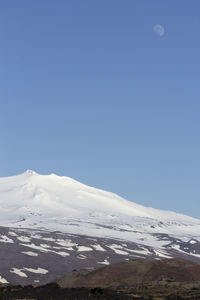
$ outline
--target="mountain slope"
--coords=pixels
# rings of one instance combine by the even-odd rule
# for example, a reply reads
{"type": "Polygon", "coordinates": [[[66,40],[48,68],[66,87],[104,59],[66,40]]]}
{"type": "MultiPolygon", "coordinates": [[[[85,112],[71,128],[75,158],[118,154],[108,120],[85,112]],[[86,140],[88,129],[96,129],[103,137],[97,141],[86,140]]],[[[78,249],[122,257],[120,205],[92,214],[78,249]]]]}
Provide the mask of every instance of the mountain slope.
{"type": "Polygon", "coordinates": [[[195,219],[184,215],[148,208],[126,200],[112,193],[107,192],[87,186],[67,177],[60,177],[53,174],[49,175],[41,175],[29,170],[22,174],[17,176],[4,178],[0,178],[0,202],[1,212],[0,225],[33,228],[33,223],[35,228],[57,230],[69,233],[85,234],[93,236],[114,237],[130,240],[134,242],[145,238],[145,243],[150,245],[154,244],[161,245],[157,239],[153,237],[153,233],[166,233],[178,238],[199,238],[200,226],[200,220],[195,219]]]}
{"type": "Polygon", "coordinates": [[[26,284],[34,282],[47,282],[70,272],[75,268],[94,268],[131,258],[157,258],[184,257],[200,262],[200,220],[172,212],[164,211],[142,206],[124,199],[115,194],[87,186],[70,178],[53,174],[49,175],[41,175],[29,170],[22,174],[4,178],[0,178],[0,259],[3,259],[0,269],[0,282],[8,281],[14,283],[21,283],[26,284]]]}

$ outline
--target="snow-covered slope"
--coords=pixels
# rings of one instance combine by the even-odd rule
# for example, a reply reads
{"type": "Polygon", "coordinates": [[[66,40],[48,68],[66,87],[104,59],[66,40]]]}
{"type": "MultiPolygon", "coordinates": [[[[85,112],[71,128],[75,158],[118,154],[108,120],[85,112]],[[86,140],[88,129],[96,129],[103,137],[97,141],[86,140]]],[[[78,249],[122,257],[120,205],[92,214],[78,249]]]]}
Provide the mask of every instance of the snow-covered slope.
{"type": "Polygon", "coordinates": [[[18,284],[45,283],[65,275],[74,269],[95,268],[128,259],[143,258],[153,258],[158,259],[174,257],[184,257],[200,262],[200,220],[172,212],[164,211],[142,206],[124,199],[115,194],[90,187],[67,177],[61,177],[54,174],[48,175],[41,175],[29,170],[20,175],[0,179],[0,283],[8,282],[18,284]]]}
{"type": "Polygon", "coordinates": [[[109,237],[127,240],[148,245],[162,246],[166,242],[159,238],[157,234],[167,234],[173,237],[180,238],[186,241],[192,238],[200,240],[200,220],[176,213],[145,207],[124,199],[115,194],[87,186],[70,178],[58,176],[54,174],[46,175],[40,175],[28,169],[26,172],[20,175],[4,178],[0,178],[0,226],[46,229],[52,231],[56,230],[67,233],[80,234],[101,237],[109,237]]]}

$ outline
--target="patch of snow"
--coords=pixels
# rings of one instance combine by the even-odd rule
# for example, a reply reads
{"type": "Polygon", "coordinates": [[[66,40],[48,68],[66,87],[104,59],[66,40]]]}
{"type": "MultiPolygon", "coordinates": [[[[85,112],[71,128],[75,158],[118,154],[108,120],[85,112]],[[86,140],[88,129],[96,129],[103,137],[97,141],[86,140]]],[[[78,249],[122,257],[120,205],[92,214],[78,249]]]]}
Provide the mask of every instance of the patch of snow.
{"type": "Polygon", "coordinates": [[[39,245],[43,248],[51,248],[51,246],[47,244],[41,244],[39,245]]]}
{"type": "Polygon", "coordinates": [[[168,259],[173,257],[169,255],[165,252],[161,250],[157,251],[154,249],[154,253],[158,256],[163,258],[167,258],[168,259]]]}
{"type": "Polygon", "coordinates": [[[70,255],[69,253],[62,251],[58,251],[58,252],[51,249],[50,250],[48,246],[48,249],[45,244],[45,248],[43,244],[40,244],[40,246],[38,246],[32,243],[33,244],[20,244],[22,245],[33,249],[38,250],[42,252],[48,253],[48,252],[57,254],[62,256],[65,257],[70,255]]]}
{"type": "Polygon", "coordinates": [[[70,256],[70,254],[66,252],[60,251],[62,252],[57,252],[55,253],[64,257],[69,256],[70,256]]]}
{"type": "Polygon", "coordinates": [[[80,255],[76,258],[81,259],[85,259],[88,258],[84,255],[80,255]]]}
{"type": "Polygon", "coordinates": [[[16,273],[15,274],[21,277],[26,277],[27,279],[27,275],[23,272],[21,271],[24,269],[13,268],[9,271],[12,273],[16,273]]]}
{"type": "Polygon", "coordinates": [[[38,256],[38,253],[33,252],[29,251],[25,252],[21,252],[21,253],[31,256],[38,256]]]}
{"type": "Polygon", "coordinates": [[[55,239],[53,238],[47,238],[41,237],[41,239],[46,241],[55,242],[55,239]]]}
{"type": "Polygon", "coordinates": [[[0,283],[5,284],[9,283],[7,280],[0,275],[0,283]]]}
{"type": "Polygon", "coordinates": [[[138,254],[145,255],[146,256],[151,254],[148,249],[144,248],[138,250],[132,249],[134,250],[130,249],[126,249],[132,253],[137,253],[138,254]]]}
{"type": "Polygon", "coordinates": [[[14,237],[19,236],[14,232],[9,231],[8,234],[14,237]]]}
{"type": "Polygon", "coordinates": [[[0,235],[0,242],[7,243],[14,243],[14,241],[6,236],[7,235],[0,235]]]}
{"type": "Polygon", "coordinates": [[[29,243],[31,240],[29,237],[25,236],[18,236],[17,239],[22,242],[29,243]]]}
{"type": "Polygon", "coordinates": [[[40,246],[34,245],[36,244],[30,243],[32,244],[20,244],[26,247],[32,248],[33,249],[38,250],[42,252],[49,252],[49,249],[44,248],[40,246]]]}
{"type": "Polygon", "coordinates": [[[44,274],[44,275],[48,273],[48,270],[41,268],[38,267],[37,269],[29,268],[24,267],[23,270],[37,274],[44,274]]]}
{"type": "Polygon", "coordinates": [[[57,244],[71,250],[73,250],[73,248],[71,247],[79,245],[70,241],[72,240],[57,239],[56,241],[56,245],[57,244]]]}
{"type": "Polygon", "coordinates": [[[90,246],[92,247],[97,251],[101,251],[105,252],[106,251],[101,245],[97,244],[94,244],[90,246]]]}
{"type": "Polygon", "coordinates": [[[89,247],[81,246],[77,246],[78,250],[76,251],[80,252],[89,251],[93,251],[93,249],[89,247]]]}
{"type": "Polygon", "coordinates": [[[41,235],[37,234],[31,234],[31,238],[36,239],[43,239],[43,237],[41,235]]]}
{"type": "Polygon", "coordinates": [[[102,262],[97,262],[97,263],[105,265],[109,265],[111,263],[106,259],[102,262]]]}
{"type": "Polygon", "coordinates": [[[115,244],[111,244],[113,245],[106,246],[115,252],[117,254],[124,255],[128,255],[129,253],[122,250],[121,251],[122,246],[115,244]]]}
{"type": "Polygon", "coordinates": [[[196,244],[198,242],[194,240],[190,240],[189,243],[192,244],[196,244]]]}
{"type": "MultiPolygon", "coordinates": [[[[54,246],[51,248],[59,250],[63,250],[67,248],[63,247],[60,247],[54,246]]],[[[67,250],[69,250],[68,247],[67,250]]]]}

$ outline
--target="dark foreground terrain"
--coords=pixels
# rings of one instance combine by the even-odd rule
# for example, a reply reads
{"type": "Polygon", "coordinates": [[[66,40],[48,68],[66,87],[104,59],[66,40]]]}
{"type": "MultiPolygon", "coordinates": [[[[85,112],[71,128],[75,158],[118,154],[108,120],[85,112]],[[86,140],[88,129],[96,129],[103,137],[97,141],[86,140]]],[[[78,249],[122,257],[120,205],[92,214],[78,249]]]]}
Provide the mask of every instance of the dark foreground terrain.
{"type": "Polygon", "coordinates": [[[133,289],[123,290],[113,290],[98,288],[61,288],[56,284],[52,283],[54,284],[50,284],[38,287],[28,286],[23,287],[21,286],[5,286],[0,288],[0,299],[3,300],[70,300],[93,300],[97,299],[102,300],[157,300],[183,300],[189,299],[200,300],[200,286],[198,287],[193,286],[189,287],[181,286],[174,287],[170,286],[146,286],[144,285],[131,288],[133,289]]]}
{"type": "Polygon", "coordinates": [[[200,300],[200,265],[193,262],[181,259],[149,260],[144,260],[140,259],[127,261],[104,267],[94,271],[82,270],[73,272],[61,278],[55,282],[46,285],[36,286],[31,285],[25,286],[4,284],[0,285],[0,300],[24,300],[28,299],[35,300],[87,300],[99,299],[128,300],[132,299],[143,300],[174,300],[189,299],[200,300]]]}
{"type": "Polygon", "coordinates": [[[117,299],[115,300],[121,299],[128,300],[133,298],[120,292],[109,290],[97,288],[93,289],[83,288],[69,288],[65,289],[61,288],[56,284],[50,284],[38,287],[28,286],[23,287],[21,286],[5,286],[0,288],[0,300],[9,300],[13,299],[24,300],[28,299],[35,300],[71,300],[102,299],[102,300],[107,299],[117,299]]]}

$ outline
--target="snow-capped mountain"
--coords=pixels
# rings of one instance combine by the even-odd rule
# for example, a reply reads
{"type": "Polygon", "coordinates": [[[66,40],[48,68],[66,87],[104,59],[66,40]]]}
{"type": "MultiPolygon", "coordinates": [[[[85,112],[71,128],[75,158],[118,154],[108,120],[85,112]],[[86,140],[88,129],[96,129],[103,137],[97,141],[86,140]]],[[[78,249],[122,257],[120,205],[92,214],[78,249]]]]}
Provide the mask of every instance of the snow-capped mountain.
{"type": "Polygon", "coordinates": [[[7,260],[0,267],[0,282],[9,281],[16,283],[47,282],[65,274],[75,268],[86,267],[95,268],[103,264],[107,264],[128,258],[145,257],[154,257],[158,259],[163,257],[182,256],[200,261],[200,220],[172,212],[164,211],[142,206],[122,198],[115,194],[87,186],[70,178],[53,174],[47,175],[41,175],[29,170],[22,174],[15,176],[0,178],[0,259],[6,253],[7,260]]]}

